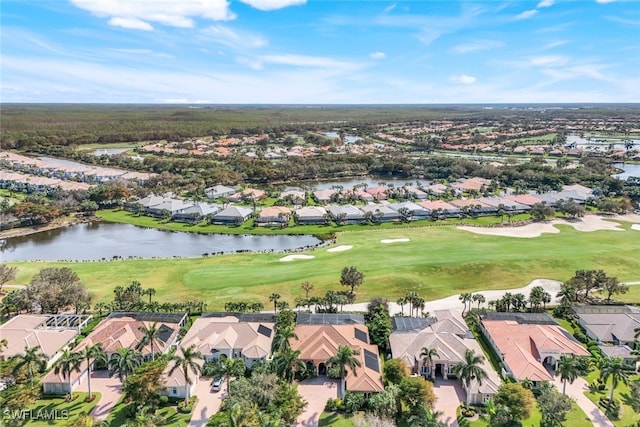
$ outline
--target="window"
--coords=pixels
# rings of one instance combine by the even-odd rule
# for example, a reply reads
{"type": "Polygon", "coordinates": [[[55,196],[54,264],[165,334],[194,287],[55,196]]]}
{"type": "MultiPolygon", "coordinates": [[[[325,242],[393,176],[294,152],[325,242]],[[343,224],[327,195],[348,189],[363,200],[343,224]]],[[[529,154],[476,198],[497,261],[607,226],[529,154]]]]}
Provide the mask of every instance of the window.
{"type": "Polygon", "coordinates": [[[172,394],[175,395],[177,394],[177,388],[173,388],[172,390],[172,394]]]}
{"type": "Polygon", "coordinates": [[[485,394],[483,396],[483,403],[487,403],[487,401],[491,400],[491,395],[485,394]]]}

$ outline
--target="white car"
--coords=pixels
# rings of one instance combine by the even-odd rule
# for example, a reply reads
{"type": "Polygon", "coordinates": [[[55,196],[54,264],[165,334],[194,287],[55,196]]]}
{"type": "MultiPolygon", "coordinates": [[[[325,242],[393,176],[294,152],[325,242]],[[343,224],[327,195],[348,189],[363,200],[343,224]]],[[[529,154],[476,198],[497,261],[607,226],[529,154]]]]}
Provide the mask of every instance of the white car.
{"type": "Polygon", "coordinates": [[[215,378],[212,384],[212,390],[215,391],[220,391],[223,383],[224,381],[224,379],[220,377],[221,378],[215,378]]]}

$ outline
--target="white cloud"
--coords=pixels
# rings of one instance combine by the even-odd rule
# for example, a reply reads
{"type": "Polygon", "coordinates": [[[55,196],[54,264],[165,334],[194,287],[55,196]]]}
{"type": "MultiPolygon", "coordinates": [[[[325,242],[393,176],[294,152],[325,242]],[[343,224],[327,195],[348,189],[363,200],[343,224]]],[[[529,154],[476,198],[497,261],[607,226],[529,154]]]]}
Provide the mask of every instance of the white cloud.
{"type": "Polygon", "coordinates": [[[263,61],[269,63],[301,67],[324,68],[331,69],[350,69],[359,68],[358,64],[338,61],[331,58],[299,55],[291,54],[284,54],[280,55],[266,55],[258,57],[263,61]]]}
{"type": "Polygon", "coordinates": [[[505,46],[505,43],[500,41],[488,40],[477,40],[472,42],[458,45],[454,47],[454,51],[461,54],[478,51],[493,49],[505,46]]]}
{"type": "Polygon", "coordinates": [[[109,25],[131,29],[146,30],[153,30],[152,22],[174,27],[190,28],[195,25],[191,18],[199,17],[215,21],[235,19],[235,15],[229,10],[229,4],[227,0],[100,0],[70,0],[75,6],[88,11],[96,16],[109,18],[109,25]]]}
{"type": "Polygon", "coordinates": [[[477,81],[476,77],[471,76],[463,74],[459,75],[449,77],[451,82],[469,85],[474,83],[477,81]]]}
{"type": "Polygon", "coordinates": [[[263,63],[259,60],[252,58],[243,57],[239,57],[235,59],[237,63],[240,64],[249,66],[252,69],[258,71],[263,69],[263,63]]]}
{"type": "Polygon", "coordinates": [[[268,11],[275,10],[291,6],[301,5],[306,3],[306,0],[239,0],[242,2],[262,11],[268,11]]]}
{"type": "Polygon", "coordinates": [[[202,30],[200,34],[205,42],[211,42],[223,45],[228,47],[237,49],[258,48],[266,46],[269,42],[261,36],[250,32],[243,31],[241,32],[222,25],[212,25],[202,30]]]}
{"type": "Polygon", "coordinates": [[[132,29],[149,31],[153,30],[153,26],[146,22],[138,19],[134,18],[112,17],[108,22],[109,25],[128,29],[132,29]]]}
{"type": "Polygon", "coordinates": [[[555,2],[555,0],[541,0],[536,7],[537,8],[544,8],[552,6],[555,2]]]}
{"type": "Polygon", "coordinates": [[[395,9],[397,7],[397,3],[395,2],[384,8],[383,13],[388,13],[395,9]]]}
{"type": "Polygon", "coordinates": [[[382,59],[386,58],[386,54],[383,52],[379,52],[379,51],[377,52],[371,52],[369,56],[373,59],[382,59]]]}
{"type": "Polygon", "coordinates": [[[530,57],[529,61],[532,66],[546,67],[556,67],[565,65],[569,62],[569,58],[559,55],[547,55],[543,56],[530,57]]]}
{"type": "Polygon", "coordinates": [[[525,11],[516,16],[516,20],[523,20],[528,19],[536,15],[538,12],[538,11],[534,9],[532,10],[525,11]]]}
{"type": "Polygon", "coordinates": [[[596,0],[597,3],[601,4],[605,4],[612,3],[617,0],[596,0]]]}
{"type": "Polygon", "coordinates": [[[540,50],[548,50],[553,49],[557,47],[562,46],[568,43],[569,43],[569,41],[563,40],[560,40],[556,41],[550,42],[540,48],[540,50]]]}

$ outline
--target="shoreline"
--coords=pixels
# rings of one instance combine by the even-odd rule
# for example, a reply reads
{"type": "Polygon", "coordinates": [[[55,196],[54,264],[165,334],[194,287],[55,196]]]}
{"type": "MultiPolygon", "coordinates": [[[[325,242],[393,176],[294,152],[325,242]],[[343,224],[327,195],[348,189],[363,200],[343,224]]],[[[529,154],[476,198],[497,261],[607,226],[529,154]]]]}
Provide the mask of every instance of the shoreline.
{"type": "Polygon", "coordinates": [[[18,227],[0,231],[0,240],[26,236],[33,234],[65,227],[76,224],[87,223],[99,220],[99,218],[95,216],[80,218],[74,215],[72,218],[58,219],[48,224],[40,226],[24,227],[18,227]]]}

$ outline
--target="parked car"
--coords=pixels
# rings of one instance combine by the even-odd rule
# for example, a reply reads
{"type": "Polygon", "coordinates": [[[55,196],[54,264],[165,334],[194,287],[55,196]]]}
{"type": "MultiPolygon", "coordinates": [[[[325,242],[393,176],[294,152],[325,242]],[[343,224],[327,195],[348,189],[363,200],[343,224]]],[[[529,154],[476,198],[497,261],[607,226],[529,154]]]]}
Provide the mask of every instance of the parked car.
{"type": "Polygon", "coordinates": [[[220,391],[223,383],[224,381],[224,379],[220,377],[221,378],[215,378],[212,384],[212,390],[215,391],[220,391]]]}

